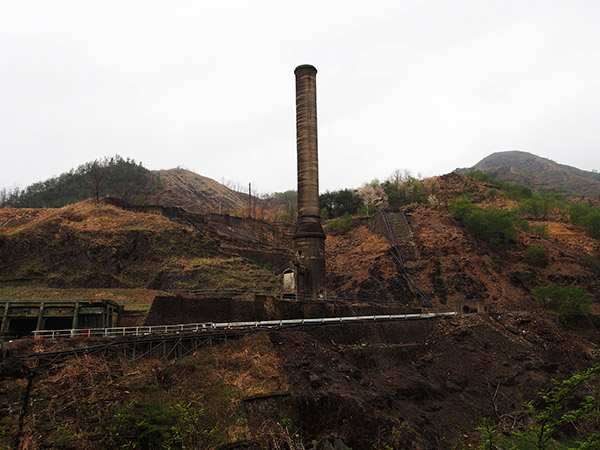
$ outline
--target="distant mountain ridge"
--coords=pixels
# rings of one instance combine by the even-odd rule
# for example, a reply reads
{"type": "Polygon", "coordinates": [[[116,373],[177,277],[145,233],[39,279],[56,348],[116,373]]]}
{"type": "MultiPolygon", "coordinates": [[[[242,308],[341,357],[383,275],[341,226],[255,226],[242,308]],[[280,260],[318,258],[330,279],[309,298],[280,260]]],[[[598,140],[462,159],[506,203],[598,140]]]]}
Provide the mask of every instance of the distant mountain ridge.
{"type": "Polygon", "coordinates": [[[600,174],[557,163],[553,161],[527,152],[517,151],[494,152],[470,168],[456,169],[456,173],[464,173],[473,170],[481,170],[500,180],[526,185],[538,190],[555,191],[564,191],[576,195],[595,197],[600,195],[600,174]]]}

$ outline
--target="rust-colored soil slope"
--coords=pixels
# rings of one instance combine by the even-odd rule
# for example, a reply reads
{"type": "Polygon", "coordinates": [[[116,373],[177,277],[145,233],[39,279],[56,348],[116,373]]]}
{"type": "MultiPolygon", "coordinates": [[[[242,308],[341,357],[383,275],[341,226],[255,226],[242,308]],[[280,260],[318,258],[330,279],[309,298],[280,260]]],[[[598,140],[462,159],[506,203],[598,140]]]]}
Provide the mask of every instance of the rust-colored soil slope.
{"type": "MultiPolygon", "coordinates": [[[[563,379],[596,361],[598,337],[594,316],[564,328],[556,314],[539,307],[531,292],[539,285],[581,286],[598,306],[600,291],[599,276],[583,257],[600,258],[600,244],[558,213],[543,222],[530,221],[532,225],[547,225],[547,236],[535,230],[518,232],[517,241],[497,250],[478,240],[451,217],[451,200],[467,194],[479,204],[511,209],[516,203],[490,194],[490,186],[456,174],[437,178],[439,187],[431,203],[401,208],[411,230],[397,242],[408,273],[435,306],[450,309],[457,299],[484,299],[491,313],[440,320],[272,331],[207,348],[178,361],[143,361],[134,364],[114,355],[85,356],[38,369],[32,382],[28,410],[24,415],[20,448],[118,448],[120,434],[150,420],[149,412],[177,421],[168,430],[188,430],[180,436],[189,448],[213,448],[221,444],[250,440],[259,448],[274,448],[273,441],[291,446],[316,440],[344,443],[355,449],[390,448],[452,448],[458,441],[474,442],[475,428],[483,417],[492,417],[502,432],[527,423],[520,407],[554,378],[563,379]],[[527,247],[544,247],[548,260],[544,265],[527,257],[527,247]],[[127,422],[141,416],[144,421],[127,422]]],[[[170,286],[277,290],[277,271],[255,257],[277,251],[274,244],[260,242],[260,253],[253,236],[271,236],[278,246],[290,230],[265,229],[237,240],[225,221],[221,232],[168,220],[162,216],[133,213],[109,206],[85,203],[55,210],[0,210],[0,275],[4,284],[31,283],[59,286],[170,286]]],[[[326,229],[328,293],[374,300],[390,300],[419,307],[415,291],[403,275],[387,240],[371,231],[370,219],[355,218],[355,226],[346,234],[326,229]]],[[[16,436],[29,372],[9,357],[20,353],[81,344],[72,340],[54,344],[24,341],[5,346],[7,354],[0,378],[0,437],[11,446],[16,436]]],[[[598,392],[595,385],[586,386],[583,394],[598,392]]],[[[569,427],[568,433],[583,432],[569,427]]]]}
{"type": "MultiPolygon", "coordinates": [[[[416,284],[436,306],[452,308],[457,299],[484,299],[490,310],[529,310],[537,307],[531,291],[535,286],[553,284],[564,286],[580,286],[594,299],[596,309],[600,299],[600,277],[583,258],[590,255],[600,260],[600,241],[589,237],[581,227],[570,224],[567,217],[559,213],[544,221],[529,220],[531,231],[519,230],[517,241],[502,248],[493,248],[467,231],[455,220],[451,218],[451,201],[468,193],[473,201],[486,207],[493,206],[504,209],[512,209],[518,204],[511,200],[489,194],[490,186],[464,176],[450,174],[438,178],[439,188],[435,204],[416,204],[402,208],[411,232],[409,237],[398,242],[407,271],[416,284]],[[529,260],[526,252],[529,247],[545,248],[547,256],[547,265],[541,265],[529,260]],[[547,226],[548,237],[539,237],[535,226],[547,226]]],[[[358,225],[345,234],[329,234],[326,243],[329,287],[343,296],[385,298],[418,305],[419,301],[413,289],[400,274],[400,266],[391,254],[389,241],[374,234],[364,225],[358,225]]]]}
{"type": "Polygon", "coordinates": [[[229,210],[235,210],[247,207],[246,203],[239,194],[210,178],[202,176],[188,170],[176,168],[178,169],[161,170],[153,172],[159,176],[161,181],[161,187],[156,200],[160,204],[167,206],[181,206],[193,212],[199,212],[229,210]]]}

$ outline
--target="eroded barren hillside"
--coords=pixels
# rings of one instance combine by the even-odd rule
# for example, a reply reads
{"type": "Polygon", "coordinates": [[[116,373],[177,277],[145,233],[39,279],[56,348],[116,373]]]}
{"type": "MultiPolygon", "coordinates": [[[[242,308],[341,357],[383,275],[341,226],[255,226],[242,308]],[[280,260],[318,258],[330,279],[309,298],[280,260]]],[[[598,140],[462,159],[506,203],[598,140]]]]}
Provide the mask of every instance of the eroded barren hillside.
{"type": "MultiPolygon", "coordinates": [[[[0,385],[1,437],[9,448],[19,435],[20,448],[116,448],[134,440],[146,448],[167,443],[173,448],[278,448],[314,448],[312,442],[346,445],[356,449],[387,448],[449,448],[478,442],[477,426],[489,416],[503,433],[526,425],[528,418],[521,405],[556,378],[563,379],[597,360],[599,337],[596,329],[600,290],[599,274],[592,262],[600,258],[600,244],[558,208],[543,219],[526,218],[529,228],[519,227],[513,240],[497,247],[469,232],[452,214],[452,200],[466,196],[475,204],[507,211],[518,207],[518,203],[494,192],[495,187],[464,176],[450,175],[437,178],[437,190],[427,203],[409,205],[391,212],[398,252],[409,276],[437,309],[453,309],[455,299],[484,299],[489,313],[428,321],[342,326],[261,332],[202,349],[179,360],[143,360],[133,363],[117,354],[87,355],[36,368],[15,363],[13,356],[87,344],[69,339],[52,343],[23,340],[6,345],[0,385]],[[566,321],[558,313],[543,307],[532,293],[536,286],[580,287],[592,300],[591,314],[566,321]],[[27,405],[19,432],[23,398],[27,405]]],[[[115,295],[126,304],[128,290],[146,308],[151,297],[165,289],[239,289],[278,293],[282,269],[291,263],[291,224],[221,216],[168,217],[160,211],[136,212],[105,204],[86,202],[54,210],[0,209],[0,277],[2,298],[24,298],[115,295]]],[[[370,217],[356,217],[347,232],[324,225],[327,236],[327,296],[363,305],[376,300],[373,307],[385,312],[385,300],[419,309],[422,303],[403,272],[389,240],[370,217]]],[[[597,393],[596,384],[588,384],[581,395],[597,393]]],[[[583,433],[584,428],[568,428],[567,437],[583,433]]]]}

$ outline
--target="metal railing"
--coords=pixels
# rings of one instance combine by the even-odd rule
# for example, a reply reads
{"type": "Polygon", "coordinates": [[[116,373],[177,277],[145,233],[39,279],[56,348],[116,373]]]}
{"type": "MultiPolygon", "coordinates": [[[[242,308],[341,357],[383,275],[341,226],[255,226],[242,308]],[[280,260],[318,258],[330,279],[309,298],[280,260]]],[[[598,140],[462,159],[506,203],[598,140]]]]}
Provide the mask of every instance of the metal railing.
{"type": "Polygon", "coordinates": [[[191,334],[219,330],[265,328],[275,328],[297,326],[305,326],[367,322],[395,321],[427,319],[442,317],[454,316],[457,312],[440,312],[438,313],[425,313],[390,315],[375,315],[320,318],[286,319],[255,321],[227,322],[211,322],[188,324],[129,327],[86,329],[39,330],[32,332],[34,337],[39,339],[80,338],[112,338],[128,336],[172,335],[181,334],[191,334]]]}

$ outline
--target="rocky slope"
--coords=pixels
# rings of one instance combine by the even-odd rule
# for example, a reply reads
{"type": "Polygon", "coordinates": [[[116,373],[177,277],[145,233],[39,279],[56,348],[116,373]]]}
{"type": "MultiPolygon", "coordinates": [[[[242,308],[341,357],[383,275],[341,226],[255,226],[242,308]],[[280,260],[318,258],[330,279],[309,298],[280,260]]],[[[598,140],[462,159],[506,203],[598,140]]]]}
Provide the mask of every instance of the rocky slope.
{"type": "Polygon", "coordinates": [[[181,206],[193,212],[219,211],[228,211],[242,209],[248,206],[247,195],[241,194],[230,189],[210,178],[202,176],[188,170],[177,168],[165,170],[153,171],[161,179],[160,188],[155,197],[155,202],[165,206],[181,206]]]}

